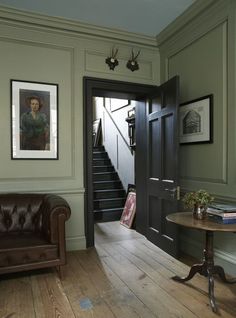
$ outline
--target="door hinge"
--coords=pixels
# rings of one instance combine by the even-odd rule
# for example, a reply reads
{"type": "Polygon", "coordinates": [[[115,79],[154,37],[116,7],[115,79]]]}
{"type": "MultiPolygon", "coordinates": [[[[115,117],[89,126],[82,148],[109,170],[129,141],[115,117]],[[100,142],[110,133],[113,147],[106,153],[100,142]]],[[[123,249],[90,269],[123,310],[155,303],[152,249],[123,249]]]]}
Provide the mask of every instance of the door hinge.
{"type": "Polygon", "coordinates": [[[177,186],[176,189],[176,199],[179,200],[180,200],[180,186],[177,186]]]}

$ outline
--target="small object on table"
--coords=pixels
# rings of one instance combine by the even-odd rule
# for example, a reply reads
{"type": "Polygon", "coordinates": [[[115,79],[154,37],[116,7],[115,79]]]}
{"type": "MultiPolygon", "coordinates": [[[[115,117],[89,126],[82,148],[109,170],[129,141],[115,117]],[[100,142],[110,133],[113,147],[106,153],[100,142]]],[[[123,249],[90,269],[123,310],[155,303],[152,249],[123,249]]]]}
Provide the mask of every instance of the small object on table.
{"type": "Polygon", "coordinates": [[[186,208],[189,208],[193,210],[193,216],[194,218],[202,220],[202,219],[206,218],[207,214],[206,209],[207,211],[207,207],[214,199],[206,190],[200,189],[200,190],[193,192],[186,192],[182,200],[186,208]]]}

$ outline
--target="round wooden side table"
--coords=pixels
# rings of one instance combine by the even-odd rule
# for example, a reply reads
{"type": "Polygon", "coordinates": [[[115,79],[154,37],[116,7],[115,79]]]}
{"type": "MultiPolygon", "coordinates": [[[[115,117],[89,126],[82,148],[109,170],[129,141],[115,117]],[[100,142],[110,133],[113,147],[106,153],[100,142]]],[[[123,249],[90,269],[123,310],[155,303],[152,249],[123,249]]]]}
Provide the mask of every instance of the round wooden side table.
{"type": "Polygon", "coordinates": [[[205,247],[203,251],[203,262],[200,264],[196,264],[191,267],[188,275],[185,277],[174,276],[172,279],[179,282],[185,282],[191,279],[197,273],[198,273],[208,278],[208,291],[210,303],[213,312],[217,312],[217,308],[215,300],[214,291],[214,274],[218,274],[221,279],[226,283],[235,283],[236,279],[227,279],[223,268],[220,266],[214,264],[213,238],[214,232],[236,232],[236,224],[220,224],[210,220],[207,218],[202,220],[198,220],[194,218],[192,212],[180,212],[171,214],[166,217],[167,221],[189,228],[205,231],[206,238],[205,241],[205,247]]]}

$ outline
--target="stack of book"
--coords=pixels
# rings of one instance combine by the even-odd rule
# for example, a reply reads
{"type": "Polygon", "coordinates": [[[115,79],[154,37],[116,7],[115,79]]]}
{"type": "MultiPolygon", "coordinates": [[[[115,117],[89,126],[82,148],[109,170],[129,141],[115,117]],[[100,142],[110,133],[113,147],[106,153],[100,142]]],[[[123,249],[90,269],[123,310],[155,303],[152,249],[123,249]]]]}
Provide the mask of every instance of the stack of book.
{"type": "Polygon", "coordinates": [[[236,223],[236,205],[220,204],[212,204],[214,205],[210,205],[207,209],[208,216],[210,219],[219,223],[226,224],[232,224],[236,223]]]}

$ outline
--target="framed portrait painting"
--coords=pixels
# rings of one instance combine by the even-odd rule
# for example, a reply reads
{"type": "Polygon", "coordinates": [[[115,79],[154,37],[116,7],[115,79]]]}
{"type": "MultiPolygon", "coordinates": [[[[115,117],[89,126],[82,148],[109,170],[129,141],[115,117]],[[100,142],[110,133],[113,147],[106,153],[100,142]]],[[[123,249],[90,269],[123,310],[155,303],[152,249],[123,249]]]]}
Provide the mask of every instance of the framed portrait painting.
{"type": "Polygon", "coordinates": [[[11,80],[11,159],[58,159],[58,85],[54,84],[34,82],[15,80],[11,80]]]}
{"type": "Polygon", "coordinates": [[[127,197],[125,204],[122,215],[120,220],[120,224],[124,225],[126,227],[131,228],[132,226],[132,225],[136,211],[136,192],[132,191],[129,191],[127,197]]]}
{"type": "Polygon", "coordinates": [[[205,143],[212,143],[213,141],[212,131],[213,131],[212,123],[213,101],[213,95],[208,95],[197,99],[184,103],[180,105],[179,113],[179,117],[180,143],[182,144],[205,143]]]}

